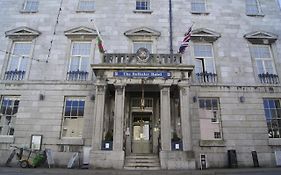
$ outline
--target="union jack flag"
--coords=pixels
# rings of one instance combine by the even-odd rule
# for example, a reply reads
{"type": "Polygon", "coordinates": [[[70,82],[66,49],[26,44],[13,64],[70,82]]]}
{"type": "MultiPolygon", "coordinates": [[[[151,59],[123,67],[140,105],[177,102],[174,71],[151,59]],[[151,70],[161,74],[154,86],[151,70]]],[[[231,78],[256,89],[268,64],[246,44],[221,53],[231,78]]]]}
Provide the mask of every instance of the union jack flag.
{"type": "Polygon", "coordinates": [[[183,54],[185,50],[185,49],[188,45],[189,41],[190,41],[191,37],[192,26],[191,26],[188,31],[188,32],[185,33],[183,41],[181,43],[178,53],[179,53],[183,54]]]}

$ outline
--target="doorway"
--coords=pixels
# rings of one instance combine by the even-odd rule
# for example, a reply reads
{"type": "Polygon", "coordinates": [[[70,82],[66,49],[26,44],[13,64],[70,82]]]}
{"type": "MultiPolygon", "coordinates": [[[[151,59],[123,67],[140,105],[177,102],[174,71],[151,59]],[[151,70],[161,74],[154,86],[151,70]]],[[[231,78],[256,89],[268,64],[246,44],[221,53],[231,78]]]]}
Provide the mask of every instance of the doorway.
{"type": "Polygon", "coordinates": [[[132,153],[139,154],[147,154],[152,152],[152,122],[151,117],[152,119],[152,113],[150,112],[138,112],[136,113],[132,113],[132,153]]]}

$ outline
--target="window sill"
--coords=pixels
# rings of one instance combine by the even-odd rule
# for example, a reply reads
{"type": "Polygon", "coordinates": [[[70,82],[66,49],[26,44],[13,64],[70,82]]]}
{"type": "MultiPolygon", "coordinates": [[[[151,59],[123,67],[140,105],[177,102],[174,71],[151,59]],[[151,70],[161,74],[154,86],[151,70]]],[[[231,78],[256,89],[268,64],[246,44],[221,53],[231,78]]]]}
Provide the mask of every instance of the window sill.
{"type": "Polygon", "coordinates": [[[65,137],[63,138],[62,138],[58,141],[58,145],[84,145],[84,140],[82,138],[76,137],[71,138],[73,137],[65,137]]]}
{"type": "Polygon", "coordinates": [[[262,13],[257,13],[259,14],[246,14],[247,16],[254,17],[262,17],[266,16],[262,13]]]}
{"type": "Polygon", "coordinates": [[[202,147],[225,147],[225,141],[223,140],[200,140],[199,142],[199,146],[202,147]]]}
{"type": "Polygon", "coordinates": [[[40,11],[36,10],[38,11],[33,11],[21,10],[20,13],[28,13],[26,14],[33,13],[38,13],[40,11]]]}
{"type": "Polygon", "coordinates": [[[268,143],[269,146],[280,146],[281,144],[281,139],[279,138],[269,138],[268,143]]]}
{"type": "Polygon", "coordinates": [[[76,13],[95,13],[95,10],[87,10],[89,11],[83,10],[76,10],[76,13]]]}
{"type": "Polygon", "coordinates": [[[137,13],[145,13],[150,14],[154,11],[150,10],[135,10],[132,12],[137,13]]]}
{"type": "Polygon", "coordinates": [[[14,143],[14,136],[12,136],[0,135],[0,143],[8,143],[6,144],[10,143],[14,143]]]}
{"type": "Polygon", "coordinates": [[[206,11],[205,12],[193,11],[191,11],[191,14],[198,15],[209,15],[211,13],[206,11]]]}

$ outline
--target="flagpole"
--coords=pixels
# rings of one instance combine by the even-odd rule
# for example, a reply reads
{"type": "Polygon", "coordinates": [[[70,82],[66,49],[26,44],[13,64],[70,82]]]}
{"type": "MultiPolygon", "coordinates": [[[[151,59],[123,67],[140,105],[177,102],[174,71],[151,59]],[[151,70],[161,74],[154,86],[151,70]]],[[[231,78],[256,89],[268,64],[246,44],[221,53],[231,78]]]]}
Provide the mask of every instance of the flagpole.
{"type": "Polygon", "coordinates": [[[103,39],[102,39],[99,31],[93,19],[89,20],[92,22],[96,31],[99,38],[103,41],[103,39]]]}

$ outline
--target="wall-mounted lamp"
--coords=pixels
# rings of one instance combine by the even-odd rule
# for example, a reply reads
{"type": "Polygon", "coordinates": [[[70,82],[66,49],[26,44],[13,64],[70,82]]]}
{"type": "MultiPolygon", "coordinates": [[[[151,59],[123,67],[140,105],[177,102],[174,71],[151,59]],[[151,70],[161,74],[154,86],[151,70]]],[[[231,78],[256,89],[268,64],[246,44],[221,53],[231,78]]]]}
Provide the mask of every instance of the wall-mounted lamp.
{"type": "Polygon", "coordinates": [[[42,101],[46,98],[45,97],[43,94],[39,94],[39,100],[42,101]]]}
{"type": "Polygon", "coordinates": [[[240,96],[239,99],[240,103],[244,103],[245,101],[245,97],[244,96],[240,96]]]}
{"type": "Polygon", "coordinates": [[[197,97],[195,96],[193,96],[193,102],[196,103],[197,101],[197,97]]]}
{"type": "Polygon", "coordinates": [[[95,101],[95,95],[93,95],[90,97],[91,101],[95,101]]]}

